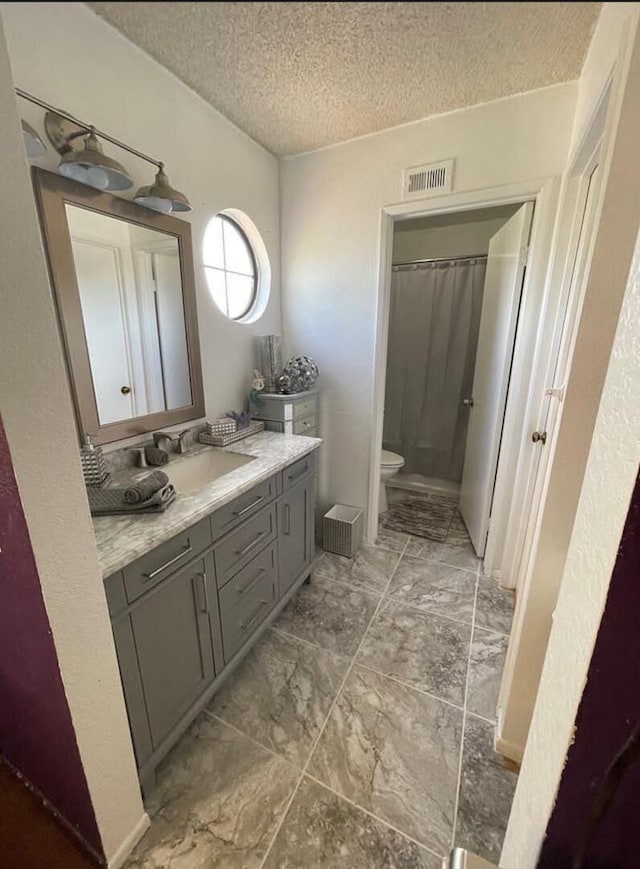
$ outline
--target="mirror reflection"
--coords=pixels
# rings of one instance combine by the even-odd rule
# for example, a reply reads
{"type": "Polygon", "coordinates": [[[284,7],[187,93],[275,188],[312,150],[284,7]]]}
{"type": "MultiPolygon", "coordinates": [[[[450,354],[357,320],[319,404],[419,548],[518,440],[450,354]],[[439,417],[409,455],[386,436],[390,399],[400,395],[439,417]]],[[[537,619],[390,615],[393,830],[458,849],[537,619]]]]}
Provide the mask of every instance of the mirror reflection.
{"type": "Polygon", "coordinates": [[[65,207],[81,304],[83,324],[100,425],[112,423],[191,405],[193,401],[191,389],[178,238],[111,216],[66,203],[65,207]]]}

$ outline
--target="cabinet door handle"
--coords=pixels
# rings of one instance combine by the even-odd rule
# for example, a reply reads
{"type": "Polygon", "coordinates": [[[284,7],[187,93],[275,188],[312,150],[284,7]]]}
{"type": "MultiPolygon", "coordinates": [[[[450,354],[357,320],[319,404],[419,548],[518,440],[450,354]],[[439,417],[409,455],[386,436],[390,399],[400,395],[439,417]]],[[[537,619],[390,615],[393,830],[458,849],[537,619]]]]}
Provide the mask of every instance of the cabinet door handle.
{"type": "Polygon", "coordinates": [[[206,580],[206,573],[202,572],[195,575],[194,579],[195,583],[194,587],[197,589],[196,594],[198,610],[202,613],[209,613],[209,608],[207,587],[206,580]]]}
{"type": "Polygon", "coordinates": [[[266,568],[260,568],[251,581],[248,585],[241,589],[238,589],[237,592],[240,595],[246,594],[248,592],[258,583],[262,575],[266,572],[266,568]]]}
{"type": "Polygon", "coordinates": [[[263,536],[265,536],[266,532],[262,531],[258,533],[255,539],[241,550],[236,550],[235,554],[239,556],[243,556],[257,545],[263,536]]]}
{"type": "Polygon", "coordinates": [[[192,547],[188,539],[185,546],[178,554],[150,573],[144,573],[145,581],[151,580],[169,567],[176,563],[186,555],[192,551],[192,547]]]}
{"type": "Polygon", "coordinates": [[[308,463],[305,462],[304,467],[299,471],[294,474],[289,474],[288,477],[289,483],[296,479],[304,475],[308,469],[308,463]]]}
{"type": "Polygon", "coordinates": [[[260,615],[263,608],[268,604],[268,600],[262,600],[260,604],[252,618],[246,623],[240,623],[240,627],[244,630],[250,629],[255,623],[258,619],[260,615]]]}
{"type": "Polygon", "coordinates": [[[285,515],[285,528],[283,529],[283,533],[288,536],[291,534],[291,509],[289,504],[285,503],[284,507],[285,515]]]}
{"type": "Polygon", "coordinates": [[[261,495],[243,509],[239,511],[233,511],[233,515],[238,517],[243,515],[249,511],[253,508],[263,500],[265,496],[261,495]]]}

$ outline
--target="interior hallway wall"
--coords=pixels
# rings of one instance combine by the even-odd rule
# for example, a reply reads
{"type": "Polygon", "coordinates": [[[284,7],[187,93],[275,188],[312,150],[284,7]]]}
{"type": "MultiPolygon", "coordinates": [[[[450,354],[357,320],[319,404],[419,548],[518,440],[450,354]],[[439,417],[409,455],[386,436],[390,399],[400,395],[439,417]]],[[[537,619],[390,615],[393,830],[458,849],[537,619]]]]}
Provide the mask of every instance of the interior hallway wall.
{"type": "MultiPolygon", "coordinates": [[[[112,858],[125,841],[143,832],[148,821],[141,798],[109,618],[80,465],[73,413],[36,213],[5,42],[0,27],[0,143],[3,203],[0,219],[0,309],[0,407],[15,474],[74,731],[104,852],[112,858]]],[[[56,721],[41,720],[41,739],[54,741],[47,731],[56,721]]]]}
{"type": "MultiPolygon", "coordinates": [[[[518,607],[526,607],[518,649],[515,653],[511,689],[501,712],[502,728],[501,739],[516,752],[524,750],[536,698],[555,607],[568,551],[594,425],[634,239],[634,214],[636,207],[632,186],[635,182],[636,162],[630,150],[616,180],[617,188],[601,220],[616,216],[615,229],[605,234],[610,250],[601,254],[598,274],[593,273],[593,284],[587,289],[561,422],[556,437],[555,450],[530,580],[518,603],[518,607]]],[[[608,64],[615,61],[621,34],[628,35],[637,14],[639,4],[606,4],[587,57],[579,92],[583,113],[589,101],[593,113],[601,93],[591,90],[595,81],[603,89],[612,70],[599,67],[603,56],[608,64]],[[626,25],[620,26],[619,15],[626,15],[626,25]]],[[[611,137],[612,129],[604,134],[611,137]]]]}
{"type": "Polygon", "coordinates": [[[17,487],[5,432],[0,418],[0,584],[2,598],[0,609],[0,754],[42,794],[60,815],[96,853],[102,854],[102,847],[80,757],[45,608],[26,523],[17,487]]]}
{"type": "MultiPolygon", "coordinates": [[[[15,85],[90,122],[145,153],[164,161],[171,184],[188,195],[194,211],[179,216],[192,225],[198,318],[207,416],[215,417],[245,404],[255,357],[255,334],[281,334],[280,289],[280,241],[279,164],[277,159],[227,120],[176,78],[91,11],[83,2],[7,3],[1,5],[15,85]],[[247,213],[263,236],[272,268],[272,293],[265,313],[255,324],[240,324],[228,320],[215,305],[207,287],[202,264],[202,242],[207,223],[220,209],[235,208],[247,213]]],[[[154,167],[108,144],[104,151],[123,163],[132,175],[134,187],[123,195],[131,197],[139,185],[152,183],[154,167]]],[[[45,142],[42,110],[19,99],[19,113],[41,133],[45,142]]],[[[51,146],[37,164],[53,170],[60,158],[51,146]]]]}
{"type": "Polygon", "coordinates": [[[406,167],[455,156],[455,193],[562,174],[565,166],[576,91],[576,83],[569,83],[444,115],[285,160],[282,165],[282,230],[284,331],[287,351],[308,353],[318,361],[322,376],[322,436],[326,439],[321,459],[319,494],[322,501],[367,507],[371,440],[374,428],[373,411],[374,367],[382,207],[401,201],[402,170],[406,167]]]}
{"type": "Polygon", "coordinates": [[[568,461],[587,448],[581,489],[524,756],[502,854],[504,866],[534,869],[574,732],[574,724],[605,603],[620,540],[640,462],[640,210],[640,175],[636,159],[640,145],[640,36],[631,29],[633,48],[589,275],[555,459],[568,461]]]}

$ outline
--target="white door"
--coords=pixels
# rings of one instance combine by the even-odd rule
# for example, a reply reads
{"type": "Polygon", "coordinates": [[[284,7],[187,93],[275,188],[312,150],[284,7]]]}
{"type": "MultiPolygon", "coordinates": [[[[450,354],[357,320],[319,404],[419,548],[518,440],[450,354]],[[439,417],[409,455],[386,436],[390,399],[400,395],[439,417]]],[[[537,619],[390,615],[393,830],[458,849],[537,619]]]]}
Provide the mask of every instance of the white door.
{"type": "Polygon", "coordinates": [[[156,286],[156,309],[165,399],[165,408],[170,409],[180,408],[192,402],[186,335],[181,275],[179,258],[177,252],[157,252],[153,254],[154,270],[156,286]]]}
{"type": "Polygon", "coordinates": [[[533,207],[533,203],[525,203],[501,228],[491,239],[489,247],[473,385],[460,499],[460,510],[478,557],[484,556],[505,409],[519,307],[533,207]]]}
{"type": "Polygon", "coordinates": [[[132,377],[123,293],[117,248],[73,238],[72,243],[74,260],[80,296],[85,335],[90,362],[99,420],[102,425],[132,418],[134,414],[132,377]]]}

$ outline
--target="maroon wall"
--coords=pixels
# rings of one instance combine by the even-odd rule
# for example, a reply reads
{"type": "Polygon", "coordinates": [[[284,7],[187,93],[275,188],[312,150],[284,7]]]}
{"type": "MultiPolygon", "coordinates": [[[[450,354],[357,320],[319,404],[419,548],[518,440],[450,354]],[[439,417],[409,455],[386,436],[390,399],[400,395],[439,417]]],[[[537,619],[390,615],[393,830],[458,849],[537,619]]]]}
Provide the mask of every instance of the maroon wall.
{"type": "Polygon", "coordinates": [[[0,419],[0,609],[0,753],[35,786],[80,835],[93,850],[102,855],[103,851],[62,682],[55,650],[5,433],[0,419]]]}
{"type": "MultiPolygon", "coordinates": [[[[581,846],[594,798],[611,763],[632,734],[640,725],[640,476],[632,500],[614,570],[604,613],[590,665],[587,682],[576,720],[576,739],[569,752],[539,863],[539,869],[570,869],[574,856],[581,846]]],[[[581,869],[636,869],[640,866],[640,758],[627,771],[620,787],[616,790],[608,812],[597,827],[587,849],[581,869]]]]}

